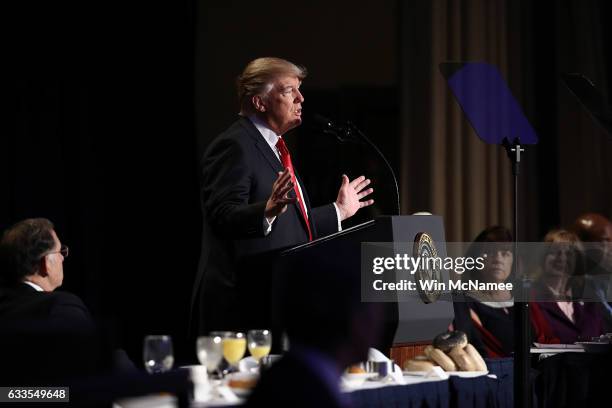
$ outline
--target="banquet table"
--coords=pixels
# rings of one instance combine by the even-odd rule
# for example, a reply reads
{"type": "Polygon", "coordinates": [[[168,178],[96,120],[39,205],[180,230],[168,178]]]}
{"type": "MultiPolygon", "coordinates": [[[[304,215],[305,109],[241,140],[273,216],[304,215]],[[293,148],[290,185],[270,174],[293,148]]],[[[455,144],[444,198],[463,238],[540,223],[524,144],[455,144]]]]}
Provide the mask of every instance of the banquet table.
{"type": "Polygon", "coordinates": [[[486,360],[490,375],[485,375],[472,378],[464,378],[456,376],[452,376],[447,380],[420,381],[406,384],[372,388],[365,388],[351,392],[352,401],[355,407],[371,408],[380,407],[458,407],[462,408],[477,407],[490,407],[509,408],[513,407],[513,362],[511,358],[505,359],[486,360]]]}
{"type": "MultiPolygon", "coordinates": [[[[456,407],[465,408],[493,407],[506,408],[513,408],[513,382],[512,359],[487,360],[489,374],[470,378],[465,378],[452,375],[447,379],[418,377],[407,375],[403,376],[404,384],[386,383],[367,381],[360,385],[344,389],[350,396],[354,407],[372,408],[379,407],[419,407],[426,406],[432,408],[456,407]]],[[[191,403],[191,407],[217,407],[240,406],[245,400],[229,393],[227,387],[218,387],[217,396],[200,402],[195,401],[191,403]]],[[[145,404],[143,399],[136,398],[116,402],[116,407],[127,408],[144,406],[155,407],[165,407],[176,406],[170,396],[166,395],[155,399],[149,396],[145,404]]]]}

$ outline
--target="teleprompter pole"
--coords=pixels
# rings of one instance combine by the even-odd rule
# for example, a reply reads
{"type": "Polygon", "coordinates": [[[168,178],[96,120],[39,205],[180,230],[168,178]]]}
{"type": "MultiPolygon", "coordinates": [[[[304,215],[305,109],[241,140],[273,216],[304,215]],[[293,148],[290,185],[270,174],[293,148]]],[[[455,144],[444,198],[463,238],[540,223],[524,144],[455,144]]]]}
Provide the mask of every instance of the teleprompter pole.
{"type": "Polygon", "coordinates": [[[519,259],[518,236],[518,178],[520,171],[520,164],[521,154],[525,151],[518,137],[512,143],[504,137],[503,145],[511,162],[514,188],[513,201],[513,227],[514,245],[512,270],[515,284],[513,288],[514,292],[514,365],[514,406],[518,408],[530,408],[532,404],[532,398],[530,372],[531,327],[529,316],[529,304],[526,300],[529,294],[529,288],[526,280],[518,269],[519,259]]]}

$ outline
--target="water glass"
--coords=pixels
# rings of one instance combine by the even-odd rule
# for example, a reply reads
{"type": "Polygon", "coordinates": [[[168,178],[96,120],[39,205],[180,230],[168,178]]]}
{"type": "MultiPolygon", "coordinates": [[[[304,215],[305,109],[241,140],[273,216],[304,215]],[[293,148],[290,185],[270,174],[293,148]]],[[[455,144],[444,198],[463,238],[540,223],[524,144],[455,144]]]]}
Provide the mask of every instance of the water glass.
{"type": "Polygon", "coordinates": [[[149,335],[144,338],[143,356],[145,369],[151,374],[169,371],[172,367],[174,362],[172,341],[170,336],[166,335],[149,335]]]}
{"type": "Polygon", "coordinates": [[[219,365],[223,358],[222,337],[217,335],[213,335],[209,336],[204,336],[198,337],[196,344],[196,351],[199,362],[206,367],[208,374],[211,374],[217,370],[219,365]]]}

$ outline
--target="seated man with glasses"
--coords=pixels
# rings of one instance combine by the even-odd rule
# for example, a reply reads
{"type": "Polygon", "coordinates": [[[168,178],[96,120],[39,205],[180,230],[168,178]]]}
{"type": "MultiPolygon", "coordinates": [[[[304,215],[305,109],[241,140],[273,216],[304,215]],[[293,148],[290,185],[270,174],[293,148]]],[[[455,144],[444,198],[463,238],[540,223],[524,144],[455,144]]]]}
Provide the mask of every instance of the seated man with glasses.
{"type": "Polygon", "coordinates": [[[61,244],[52,223],[44,218],[23,220],[6,230],[0,242],[0,321],[19,319],[42,319],[86,331],[94,329],[93,321],[87,308],[77,296],[64,292],[53,292],[63,284],[63,261],[68,255],[68,247],[61,244]]]}

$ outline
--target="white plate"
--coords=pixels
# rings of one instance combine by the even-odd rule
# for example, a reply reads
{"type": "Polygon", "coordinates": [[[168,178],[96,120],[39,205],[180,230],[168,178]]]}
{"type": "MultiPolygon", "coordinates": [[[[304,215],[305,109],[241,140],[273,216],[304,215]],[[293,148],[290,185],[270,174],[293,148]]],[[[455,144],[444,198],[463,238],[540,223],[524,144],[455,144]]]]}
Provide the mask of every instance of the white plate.
{"type": "Polygon", "coordinates": [[[486,371],[447,371],[447,375],[448,374],[452,376],[456,376],[460,377],[469,378],[487,375],[489,372],[488,370],[486,371]]]}
{"type": "Polygon", "coordinates": [[[378,373],[346,373],[342,376],[348,380],[365,380],[369,378],[376,377],[378,373]]]}
{"type": "Polygon", "coordinates": [[[353,386],[357,386],[364,383],[364,382],[370,378],[374,378],[378,375],[375,373],[345,373],[343,376],[343,380],[349,385],[353,386]]]}
{"type": "MultiPolygon", "coordinates": [[[[490,372],[488,371],[445,371],[446,374],[453,376],[468,378],[476,377],[486,375],[490,372]]],[[[432,371],[403,371],[402,373],[405,375],[412,376],[427,377],[432,371]]]]}
{"type": "Polygon", "coordinates": [[[591,353],[595,353],[608,352],[612,350],[612,343],[606,342],[596,342],[590,341],[592,342],[576,342],[575,344],[582,347],[587,352],[591,353]]]}
{"type": "Polygon", "coordinates": [[[412,376],[419,376],[423,377],[427,376],[430,371],[403,371],[401,372],[405,375],[412,376]]]}

